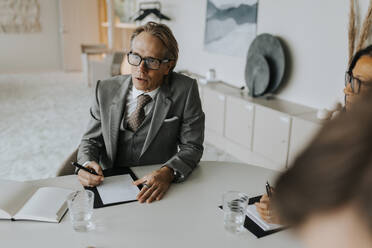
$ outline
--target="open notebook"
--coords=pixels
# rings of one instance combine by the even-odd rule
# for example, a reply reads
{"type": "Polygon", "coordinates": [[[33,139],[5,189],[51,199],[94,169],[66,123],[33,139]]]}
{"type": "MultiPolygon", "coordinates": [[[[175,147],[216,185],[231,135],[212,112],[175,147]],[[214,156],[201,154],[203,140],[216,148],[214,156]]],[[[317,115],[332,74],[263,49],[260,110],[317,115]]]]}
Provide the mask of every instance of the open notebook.
{"type": "MultiPolygon", "coordinates": [[[[288,227],[280,225],[268,223],[260,217],[259,213],[257,212],[256,207],[254,204],[255,202],[259,202],[262,195],[257,196],[249,198],[249,200],[246,213],[246,217],[244,223],[244,227],[247,229],[258,238],[260,238],[277,232],[285,229],[288,227]]],[[[222,209],[222,206],[219,206],[220,209],[222,209]]]]}
{"type": "Polygon", "coordinates": [[[67,205],[66,200],[68,195],[74,191],[72,190],[54,187],[35,187],[27,182],[20,182],[4,180],[0,180],[0,187],[1,189],[0,194],[0,219],[21,220],[31,220],[49,222],[59,222],[64,215],[67,209],[67,205]]]}
{"type": "Polygon", "coordinates": [[[281,228],[283,228],[283,226],[282,225],[274,224],[269,223],[262,219],[256,209],[256,207],[253,203],[252,205],[248,205],[247,210],[247,216],[252,220],[264,231],[269,231],[281,228]]]}

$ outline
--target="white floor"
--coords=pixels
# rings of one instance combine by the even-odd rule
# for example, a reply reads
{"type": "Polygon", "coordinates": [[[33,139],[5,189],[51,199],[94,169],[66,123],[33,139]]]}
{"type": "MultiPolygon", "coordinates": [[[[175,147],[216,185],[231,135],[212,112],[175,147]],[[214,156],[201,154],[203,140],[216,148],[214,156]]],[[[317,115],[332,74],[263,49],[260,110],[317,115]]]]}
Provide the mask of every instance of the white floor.
{"type": "MultiPolygon", "coordinates": [[[[54,72],[52,73],[16,74],[8,75],[0,75],[0,179],[21,180],[19,181],[53,177],[62,162],[78,145],[87,123],[91,98],[93,94],[93,89],[86,86],[82,81],[81,73],[70,73],[54,72]]],[[[238,160],[209,144],[205,144],[205,150],[202,160],[234,161],[238,160]]]]}

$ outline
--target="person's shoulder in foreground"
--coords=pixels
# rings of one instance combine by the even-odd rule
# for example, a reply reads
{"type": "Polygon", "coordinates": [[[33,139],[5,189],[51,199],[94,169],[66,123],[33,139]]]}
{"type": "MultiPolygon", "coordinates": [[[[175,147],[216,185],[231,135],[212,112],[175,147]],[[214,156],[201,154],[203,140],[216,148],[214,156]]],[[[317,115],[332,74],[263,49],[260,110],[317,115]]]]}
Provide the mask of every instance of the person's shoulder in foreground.
{"type": "MultiPolygon", "coordinates": [[[[345,86],[344,90],[345,96],[345,103],[344,110],[347,111],[351,110],[354,107],[359,108],[358,104],[354,105],[359,99],[367,94],[372,91],[372,44],[366,47],[359,50],[352,56],[347,70],[345,74],[345,86]]],[[[260,214],[262,218],[268,222],[272,222],[276,223],[279,221],[272,208],[272,204],[266,194],[261,198],[260,203],[256,203],[257,210],[260,214]]]]}
{"type": "Polygon", "coordinates": [[[336,247],[340,248],[353,247],[372,247],[372,147],[372,96],[370,92],[362,99],[354,103],[352,109],[342,114],[325,125],[302,154],[298,156],[293,165],[278,178],[276,185],[275,194],[273,199],[275,208],[278,212],[281,221],[294,227],[301,238],[308,247],[336,247]]]}

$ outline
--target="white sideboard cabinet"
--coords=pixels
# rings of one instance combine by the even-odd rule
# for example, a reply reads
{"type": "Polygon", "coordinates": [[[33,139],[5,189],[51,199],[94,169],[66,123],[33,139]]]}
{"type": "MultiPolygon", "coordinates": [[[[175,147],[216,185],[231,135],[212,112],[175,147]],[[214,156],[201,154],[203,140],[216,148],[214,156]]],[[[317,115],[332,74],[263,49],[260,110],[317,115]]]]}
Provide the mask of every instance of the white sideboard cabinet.
{"type": "Polygon", "coordinates": [[[288,166],[292,163],[300,152],[302,152],[311,141],[316,134],[320,129],[322,125],[322,121],[318,120],[312,118],[312,115],[306,114],[301,115],[293,117],[292,124],[290,142],[289,154],[288,159],[288,166]]]}
{"type": "Polygon", "coordinates": [[[291,123],[291,117],[286,114],[261,106],[257,105],[256,108],[254,120],[254,131],[253,152],[260,154],[267,157],[275,162],[281,166],[285,166],[287,162],[287,157],[289,145],[289,139],[291,123]]]}
{"type": "Polygon", "coordinates": [[[316,109],[279,99],[252,98],[243,93],[240,89],[218,82],[199,85],[206,119],[205,141],[212,144],[236,157],[243,162],[276,170],[283,170],[292,162],[294,157],[306,146],[316,132],[323,125],[320,121],[316,119],[316,109]]]}
{"type": "Polygon", "coordinates": [[[211,89],[206,87],[203,90],[203,103],[204,111],[206,114],[205,120],[206,126],[209,129],[220,135],[224,135],[225,108],[225,100],[226,96],[222,93],[211,89]]]}
{"type": "Polygon", "coordinates": [[[252,145],[253,124],[254,114],[254,105],[251,103],[235,97],[228,96],[226,99],[226,109],[225,130],[225,134],[226,138],[250,150],[252,145]]]}

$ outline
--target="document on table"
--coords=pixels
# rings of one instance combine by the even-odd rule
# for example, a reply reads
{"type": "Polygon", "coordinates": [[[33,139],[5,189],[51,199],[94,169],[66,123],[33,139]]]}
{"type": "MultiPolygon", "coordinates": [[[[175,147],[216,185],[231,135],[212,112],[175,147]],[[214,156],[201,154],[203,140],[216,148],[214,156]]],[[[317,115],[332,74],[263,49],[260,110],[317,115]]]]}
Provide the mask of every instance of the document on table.
{"type": "Polygon", "coordinates": [[[139,188],[135,185],[133,185],[133,181],[132,177],[128,174],[106,177],[101,185],[97,186],[97,190],[104,205],[108,204],[120,202],[131,201],[136,200],[136,196],[137,196],[139,192],[139,188]]]}
{"type": "Polygon", "coordinates": [[[247,210],[247,216],[259,226],[260,226],[262,230],[267,231],[277,229],[283,227],[282,225],[268,223],[260,217],[259,213],[257,212],[256,207],[254,204],[250,204],[252,205],[248,205],[247,210]]]}

